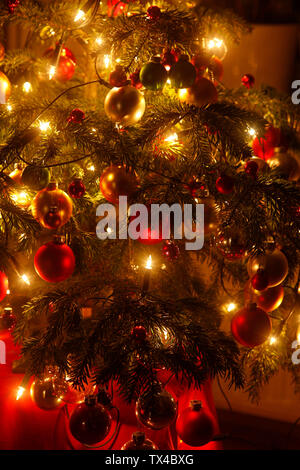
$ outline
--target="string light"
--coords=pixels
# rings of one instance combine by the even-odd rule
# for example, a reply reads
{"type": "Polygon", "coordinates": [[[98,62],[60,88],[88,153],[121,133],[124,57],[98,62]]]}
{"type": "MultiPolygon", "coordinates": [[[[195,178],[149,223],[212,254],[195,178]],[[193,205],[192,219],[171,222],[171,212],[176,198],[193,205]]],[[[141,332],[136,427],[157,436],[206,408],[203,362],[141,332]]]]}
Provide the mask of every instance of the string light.
{"type": "Polygon", "coordinates": [[[74,18],[74,22],[84,21],[86,19],[85,14],[83,10],[78,10],[78,11],[75,16],[74,18]]]}
{"type": "Polygon", "coordinates": [[[30,285],[30,281],[28,276],[25,274],[21,275],[20,277],[23,281],[25,284],[30,285]]]}
{"type": "Polygon", "coordinates": [[[100,35],[99,37],[97,37],[95,41],[98,46],[101,46],[103,43],[103,39],[100,35]]]}
{"type": "Polygon", "coordinates": [[[24,393],[26,389],[22,386],[19,386],[17,390],[16,399],[17,401],[21,398],[24,393]]]}
{"type": "Polygon", "coordinates": [[[39,121],[39,127],[41,131],[45,133],[49,131],[51,129],[50,122],[46,121],[39,121]]]}
{"type": "Polygon", "coordinates": [[[89,171],[90,171],[94,172],[95,170],[95,166],[92,164],[88,166],[87,169],[89,171]]]}
{"type": "Polygon", "coordinates": [[[269,341],[270,345],[272,345],[276,343],[277,342],[277,338],[273,336],[272,336],[269,341]]]}
{"type": "Polygon", "coordinates": [[[229,313],[234,311],[237,307],[237,305],[233,302],[231,302],[226,305],[225,306],[225,310],[229,313]]]}
{"type": "Polygon", "coordinates": [[[165,140],[163,141],[173,143],[178,141],[178,136],[176,132],[172,133],[174,134],[171,134],[163,139],[165,140]]]}
{"type": "Polygon", "coordinates": [[[251,128],[249,128],[248,132],[251,137],[255,137],[256,136],[256,132],[255,129],[251,128]]]}
{"type": "Polygon", "coordinates": [[[24,82],[23,87],[22,87],[24,92],[28,93],[32,91],[32,86],[30,82],[24,82]]]}
{"type": "Polygon", "coordinates": [[[180,100],[182,100],[186,99],[186,98],[188,94],[188,89],[179,89],[178,92],[178,96],[180,100]]]}
{"type": "Polygon", "coordinates": [[[207,47],[208,49],[221,48],[224,44],[223,40],[217,38],[213,38],[208,41],[207,47]]]}
{"type": "Polygon", "coordinates": [[[9,113],[10,112],[12,111],[12,106],[9,104],[7,104],[6,107],[9,113]]]}
{"type": "Polygon", "coordinates": [[[50,80],[52,80],[53,76],[54,77],[56,73],[56,67],[53,65],[51,65],[49,69],[49,75],[48,73],[49,79],[50,80]]]}
{"type": "Polygon", "coordinates": [[[104,66],[107,70],[110,66],[111,60],[109,55],[105,54],[107,55],[104,55],[104,60],[103,58],[104,64],[104,66]]]}
{"type": "Polygon", "coordinates": [[[11,291],[10,293],[10,289],[7,289],[6,294],[9,295],[10,295],[11,291]]]}
{"type": "Polygon", "coordinates": [[[145,267],[147,270],[151,270],[152,268],[152,257],[150,254],[149,257],[148,257],[146,262],[145,267]]]}
{"type": "Polygon", "coordinates": [[[25,207],[30,204],[30,198],[27,192],[23,191],[19,191],[21,192],[15,192],[15,193],[11,195],[11,198],[16,204],[22,206],[20,207],[25,207]]]}

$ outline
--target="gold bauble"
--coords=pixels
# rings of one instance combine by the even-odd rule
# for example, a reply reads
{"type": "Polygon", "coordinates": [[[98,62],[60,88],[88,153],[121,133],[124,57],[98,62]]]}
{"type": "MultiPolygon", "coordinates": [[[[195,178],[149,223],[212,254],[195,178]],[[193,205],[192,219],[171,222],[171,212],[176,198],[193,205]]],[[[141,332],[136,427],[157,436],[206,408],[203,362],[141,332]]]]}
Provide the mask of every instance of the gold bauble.
{"type": "Polygon", "coordinates": [[[282,283],[286,277],[288,273],[288,262],[285,255],[279,250],[275,249],[272,253],[268,253],[260,255],[256,257],[249,259],[247,267],[250,279],[257,273],[258,269],[262,268],[266,272],[268,279],[269,287],[273,287],[278,285],[282,283]]]}
{"type": "Polygon", "coordinates": [[[9,80],[6,75],[2,72],[0,72],[0,104],[6,104],[11,94],[11,84],[9,80]]]}
{"type": "Polygon", "coordinates": [[[46,188],[38,192],[32,202],[32,212],[33,216],[43,227],[53,229],[63,226],[64,224],[68,222],[72,215],[72,200],[65,192],[57,188],[57,184],[54,182],[50,182],[46,188]]]}
{"type": "Polygon", "coordinates": [[[129,198],[131,198],[137,190],[138,186],[138,181],[136,175],[133,171],[127,170],[125,166],[119,165],[112,165],[105,169],[100,178],[100,188],[102,193],[106,200],[114,204],[118,204],[119,200],[119,196],[126,196],[129,198]]]}
{"type": "Polygon", "coordinates": [[[277,309],[281,304],[283,300],[284,296],[284,288],[280,285],[268,288],[261,292],[254,290],[251,284],[251,281],[247,281],[245,288],[245,299],[246,303],[252,302],[256,303],[258,307],[269,313],[277,309]]]}
{"type": "Polygon", "coordinates": [[[212,82],[204,77],[199,77],[191,88],[179,90],[178,95],[180,100],[189,104],[194,105],[200,107],[209,104],[217,102],[218,98],[218,93],[216,88],[212,82]]]}
{"type": "Polygon", "coordinates": [[[64,381],[55,375],[49,375],[45,374],[42,378],[38,378],[33,382],[30,390],[30,394],[33,401],[40,409],[47,410],[52,410],[57,408],[63,404],[63,400],[65,391],[65,385],[64,381]]]}
{"type": "Polygon", "coordinates": [[[121,87],[114,88],[109,91],[105,99],[104,106],[105,112],[112,121],[125,127],[137,123],[143,116],[145,109],[145,100],[143,94],[135,88],[129,85],[121,87]]]}
{"type": "Polygon", "coordinates": [[[294,157],[287,153],[281,150],[275,152],[274,156],[270,159],[268,161],[269,166],[273,169],[276,169],[283,177],[287,178],[291,181],[298,181],[300,174],[300,167],[297,161],[294,157]]]}

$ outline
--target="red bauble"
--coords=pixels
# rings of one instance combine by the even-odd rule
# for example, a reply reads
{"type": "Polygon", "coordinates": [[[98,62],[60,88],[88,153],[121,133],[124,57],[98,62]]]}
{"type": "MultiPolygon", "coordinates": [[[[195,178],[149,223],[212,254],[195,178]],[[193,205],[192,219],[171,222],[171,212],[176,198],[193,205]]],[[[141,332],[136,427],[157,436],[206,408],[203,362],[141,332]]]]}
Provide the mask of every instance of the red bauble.
{"type": "Polygon", "coordinates": [[[118,65],[117,65],[114,71],[110,73],[109,80],[110,84],[115,87],[121,87],[126,85],[127,83],[127,77],[125,72],[122,66],[118,65]]]}
{"type": "Polygon", "coordinates": [[[220,175],[216,182],[216,187],[218,191],[222,194],[227,195],[233,192],[234,188],[234,179],[230,176],[224,173],[220,175]]]}
{"type": "Polygon", "coordinates": [[[230,230],[230,229],[223,232],[221,231],[218,232],[215,237],[215,244],[217,248],[224,257],[229,261],[236,261],[240,259],[245,255],[246,249],[243,238],[240,233],[236,230],[230,230]]]}
{"type": "Polygon", "coordinates": [[[162,249],[162,253],[165,258],[170,261],[174,261],[175,260],[179,257],[180,251],[178,245],[174,242],[170,240],[166,240],[163,245],[162,249]]]}
{"type": "Polygon", "coordinates": [[[157,6],[152,6],[148,8],[147,13],[147,17],[151,20],[158,20],[161,16],[161,9],[157,6]]]}
{"type": "Polygon", "coordinates": [[[212,440],[214,433],[214,425],[213,419],[209,413],[203,408],[201,402],[197,400],[192,400],[189,407],[183,410],[178,417],[176,424],[176,430],[180,439],[186,444],[193,447],[200,447],[212,440]]]}
{"type": "Polygon", "coordinates": [[[48,186],[37,193],[34,199],[33,199],[31,207],[33,216],[44,228],[55,229],[67,223],[71,217],[73,208],[72,201],[68,195],[63,191],[57,188],[57,184],[54,182],[50,182],[48,186]]]}
{"type": "Polygon", "coordinates": [[[12,309],[13,308],[8,307],[6,308],[4,308],[4,312],[0,315],[0,330],[4,330],[11,331],[14,327],[16,323],[16,316],[13,314],[12,309]]]}
{"type": "Polygon", "coordinates": [[[0,301],[1,301],[6,297],[8,288],[9,288],[8,283],[8,279],[5,273],[1,271],[0,272],[0,301]]]}
{"type": "Polygon", "coordinates": [[[37,273],[44,281],[56,283],[63,281],[69,278],[73,274],[75,267],[75,257],[71,248],[64,243],[60,237],[57,237],[54,242],[49,242],[39,248],[34,257],[34,265],[37,273]]]}
{"type": "Polygon", "coordinates": [[[252,144],[253,151],[256,156],[265,160],[269,160],[273,156],[275,152],[275,148],[278,147],[285,146],[286,144],[284,137],[282,134],[280,129],[269,126],[265,133],[264,137],[259,139],[258,137],[255,138],[252,144]]]}
{"type": "Polygon", "coordinates": [[[273,287],[268,288],[262,292],[254,291],[252,287],[251,289],[251,285],[248,281],[245,288],[245,301],[248,302],[252,301],[256,303],[258,307],[269,313],[279,308],[283,300],[284,296],[284,288],[280,285],[273,287]]]}
{"type": "Polygon", "coordinates": [[[154,450],[158,450],[158,448],[151,440],[147,439],[144,433],[139,431],[138,431],[134,433],[133,432],[132,439],[124,444],[121,448],[121,450],[125,450],[129,451],[140,450],[145,451],[154,450]]]}
{"type": "MultiPolygon", "coordinates": [[[[73,77],[75,70],[76,63],[76,59],[72,52],[67,48],[63,46],[61,52],[59,60],[57,66],[56,64],[56,69],[55,73],[54,78],[61,82],[65,82],[69,80],[73,77]]],[[[51,47],[44,54],[46,57],[53,58],[57,52],[57,48],[51,47]]]]}
{"type": "Polygon", "coordinates": [[[236,313],[232,319],[231,326],[231,330],[233,335],[238,342],[245,347],[252,348],[262,344],[268,339],[272,329],[272,324],[271,319],[268,314],[254,303],[245,307],[236,313]]]}
{"type": "Polygon", "coordinates": [[[100,178],[100,189],[105,199],[114,204],[119,204],[119,196],[126,196],[129,198],[131,198],[137,190],[138,184],[137,178],[134,172],[126,169],[126,167],[121,165],[112,165],[104,170],[100,178]]]}
{"type": "Polygon", "coordinates": [[[282,283],[286,277],[288,273],[288,262],[286,257],[280,250],[276,249],[273,252],[260,255],[256,257],[249,259],[247,267],[250,278],[251,278],[257,273],[260,268],[264,269],[268,277],[268,286],[273,287],[278,285],[282,283]]]}
{"type": "Polygon", "coordinates": [[[127,1],[127,3],[124,3],[118,0],[107,0],[108,12],[108,16],[113,16],[115,17],[123,13],[130,0],[127,1]]]}
{"type": "Polygon", "coordinates": [[[80,178],[75,178],[70,184],[68,188],[69,195],[73,198],[77,199],[82,197],[85,193],[86,189],[84,184],[80,178]]]}
{"type": "Polygon", "coordinates": [[[254,179],[257,177],[257,172],[258,174],[259,167],[257,162],[252,160],[250,160],[246,162],[244,168],[246,174],[247,174],[254,179]]]}
{"type": "Polygon", "coordinates": [[[179,99],[182,101],[195,106],[201,107],[218,101],[218,93],[216,88],[213,83],[209,80],[203,77],[198,77],[195,82],[190,88],[179,91],[179,99]]]}
{"type": "Polygon", "coordinates": [[[138,342],[144,342],[147,336],[147,332],[144,326],[139,325],[132,328],[131,335],[134,340],[138,342]]]}
{"type": "Polygon", "coordinates": [[[70,123],[74,123],[78,124],[82,123],[85,118],[85,113],[81,110],[78,108],[74,108],[76,109],[73,109],[69,116],[67,120],[70,123]]]}
{"type": "Polygon", "coordinates": [[[177,412],[177,404],[175,400],[171,394],[165,390],[162,391],[153,396],[140,397],[136,404],[136,416],[139,422],[143,424],[145,427],[156,430],[159,430],[170,425],[175,420],[177,412]]]}
{"type": "Polygon", "coordinates": [[[245,74],[242,78],[241,80],[243,85],[247,88],[249,89],[253,87],[255,82],[255,79],[253,75],[249,74],[245,74]]]}
{"type": "Polygon", "coordinates": [[[70,431],[74,438],[78,440],[80,443],[88,445],[94,445],[104,440],[111,428],[111,417],[107,410],[101,404],[96,404],[94,400],[87,399],[85,403],[80,404],[75,408],[70,417],[69,424],[70,431]]]}
{"type": "Polygon", "coordinates": [[[267,272],[263,269],[258,269],[257,273],[252,277],[251,282],[253,289],[257,290],[258,291],[263,291],[267,288],[269,284],[269,280],[267,272]]]}

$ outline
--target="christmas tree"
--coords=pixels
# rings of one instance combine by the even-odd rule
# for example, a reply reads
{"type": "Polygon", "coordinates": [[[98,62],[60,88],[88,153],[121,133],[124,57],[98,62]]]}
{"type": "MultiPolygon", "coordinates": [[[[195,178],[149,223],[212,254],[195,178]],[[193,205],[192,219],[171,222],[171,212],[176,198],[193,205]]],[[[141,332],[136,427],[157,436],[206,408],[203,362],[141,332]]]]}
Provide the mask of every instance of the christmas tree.
{"type": "MultiPolygon", "coordinates": [[[[297,337],[297,306],[299,299],[300,166],[299,111],[289,98],[268,87],[256,88],[254,76],[247,69],[238,89],[226,89],[222,82],[224,57],[227,49],[249,31],[249,26],[231,11],[209,8],[201,4],[164,1],[153,4],[143,1],[6,1],[1,1],[1,41],[5,41],[12,25],[21,25],[26,35],[25,47],[5,51],[1,46],[0,79],[1,164],[0,223],[1,277],[1,328],[11,330],[15,342],[22,347],[22,356],[14,367],[25,375],[19,390],[30,388],[34,402],[42,409],[56,409],[69,399],[73,405],[84,400],[73,409],[68,425],[73,438],[87,446],[101,445],[112,430],[112,419],[117,422],[114,438],[121,420],[114,398],[117,394],[126,403],[136,403],[137,421],[145,429],[164,429],[172,425],[186,446],[201,447],[215,437],[212,419],[195,394],[208,380],[220,377],[231,387],[244,388],[250,400],[258,401],[261,389],[280,368],[289,371],[297,392],[300,385],[300,371],[291,359],[291,345],[297,337]],[[173,381],[196,397],[178,414],[176,399],[166,386],[173,381]],[[186,217],[159,218],[155,228],[152,206],[163,205],[169,208],[177,206],[186,217]],[[129,215],[121,197],[138,210],[129,215]],[[203,246],[193,248],[192,236],[199,241],[204,236],[203,246]],[[144,210],[149,225],[145,228],[139,217],[144,210]],[[130,238],[130,225],[139,236],[130,238]]],[[[155,444],[138,431],[125,449],[154,449],[155,444]]]]}

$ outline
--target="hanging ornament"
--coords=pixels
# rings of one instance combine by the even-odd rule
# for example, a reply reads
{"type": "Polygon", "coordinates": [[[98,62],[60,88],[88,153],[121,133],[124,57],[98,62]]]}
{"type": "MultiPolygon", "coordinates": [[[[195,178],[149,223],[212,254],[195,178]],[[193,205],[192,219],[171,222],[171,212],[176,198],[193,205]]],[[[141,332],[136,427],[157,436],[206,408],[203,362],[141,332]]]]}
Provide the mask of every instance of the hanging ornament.
{"type": "Polygon", "coordinates": [[[168,75],[166,70],[164,66],[160,62],[160,57],[155,57],[155,56],[151,58],[151,61],[143,65],[140,71],[140,80],[145,88],[154,91],[162,90],[167,80],[168,75]]]}
{"type": "Polygon", "coordinates": [[[256,273],[251,279],[251,284],[253,288],[254,289],[258,291],[264,291],[269,285],[269,280],[267,272],[263,269],[260,268],[256,273]]]}
{"type": "Polygon", "coordinates": [[[273,169],[276,169],[279,174],[283,177],[291,181],[298,181],[300,174],[300,167],[297,161],[294,157],[287,153],[285,153],[285,150],[281,148],[277,148],[274,150],[274,154],[268,161],[269,166],[273,169]]]}
{"type": "Polygon", "coordinates": [[[176,63],[177,59],[174,50],[169,49],[165,49],[163,52],[161,59],[161,62],[167,71],[169,71],[172,66],[176,63]]]}
{"type": "Polygon", "coordinates": [[[246,162],[244,166],[245,173],[252,178],[256,180],[257,176],[259,169],[258,163],[252,160],[250,160],[246,162]]]}
{"type": "Polygon", "coordinates": [[[127,77],[125,72],[122,66],[118,65],[116,65],[115,70],[110,73],[109,78],[109,82],[112,86],[117,87],[121,87],[127,85],[128,83],[127,77]]]}
{"type": "Polygon", "coordinates": [[[9,175],[9,176],[16,184],[21,185],[22,185],[22,175],[24,167],[23,164],[19,163],[17,163],[14,165],[14,169],[9,175]]]}
{"type": "Polygon", "coordinates": [[[196,68],[197,76],[198,78],[202,76],[207,68],[208,68],[210,62],[210,58],[208,54],[203,50],[202,50],[192,57],[191,62],[194,66],[196,68]]]}
{"type": "MultiPolygon", "coordinates": [[[[52,64],[55,68],[53,78],[61,82],[65,82],[71,80],[75,72],[76,59],[73,53],[67,48],[64,45],[61,49],[61,51],[59,59],[58,64],[52,64]]],[[[58,54],[58,49],[59,45],[56,45],[56,47],[51,47],[43,54],[50,59],[55,59],[57,52],[58,54]]]]}
{"type": "Polygon", "coordinates": [[[2,72],[0,70],[0,104],[6,104],[11,94],[11,84],[9,80],[6,75],[2,72]]]}
{"type": "Polygon", "coordinates": [[[67,120],[68,124],[69,123],[81,124],[84,121],[85,117],[85,113],[81,110],[78,108],[76,108],[72,110],[67,120]]]}
{"type": "Polygon", "coordinates": [[[3,330],[12,331],[15,326],[17,319],[16,321],[16,316],[13,314],[12,309],[11,307],[6,307],[5,309],[4,307],[4,311],[1,315],[0,313],[0,330],[3,330]]]}
{"type": "Polygon", "coordinates": [[[150,6],[147,11],[147,18],[151,20],[155,21],[159,19],[160,19],[162,13],[161,12],[160,8],[157,6],[150,6]]]}
{"type": "Polygon", "coordinates": [[[118,0],[107,0],[108,14],[109,17],[115,17],[125,12],[124,11],[124,10],[131,0],[127,0],[127,3],[122,2],[118,0]]]}
{"type": "Polygon", "coordinates": [[[285,255],[276,248],[272,253],[268,253],[257,256],[253,258],[249,258],[247,267],[250,279],[257,273],[259,269],[263,269],[268,277],[268,286],[273,287],[278,285],[282,283],[286,277],[288,273],[288,262],[285,255]]]}
{"type": "Polygon", "coordinates": [[[227,230],[218,232],[215,237],[215,245],[220,252],[227,260],[232,261],[236,261],[240,259],[245,255],[246,251],[244,240],[240,233],[236,230],[229,229],[227,230]]]}
{"type": "Polygon", "coordinates": [[[48,169],[32,165],[28,165],[22,172],[21,181],[23,185],[28,186],[32,190],[39,191],[44,188],[48,186],[50,179],[50,173],[48,169]]]}
{"type": "Polygon", "coordinates": [[[78,405],[71,414],[69,422],[69,429],[74,438],[83,444],[90,445],[94,445],[104,440],[111,428],[111,417],[108,411],[100,404],[96,404],[96,396],[87,396],[85,402],[78,405]]]}
{"type": "Polygon", "coordinates": [[[224,195],[227,195],[232,193],[234,189],[234,178],[233,178],[227,174],[223,173],[221,173],[221,175],[219,177],[216,181],[216,188],[218,191],[219,192],[224,195]]]}
{"type": "Polygon", "coordinates": [[[252,144],[252,148],[255,155],[256,156],[265,160],[269,160],[273,156],[275,152],[275,148],[283,146],[285,148],[285,139],[281,132],[281,130],[272,126],[269,126],[266,131],[264,137],[262,138],[255,137],[252,144]]]}
{"type": "Polygon", "coordinates": [[[203,77],[198,77],[195,82],[190,88],[186,89],[179,90],[178,95],[180,100],[189,104],[194,105],[200,107],[213,103],[217,102],[218,98],[218,93],[213,83],[209,80],[203,77]]]}
{"type": "Polygon", "coordinates": [[[255,302],[258,307],[269,313],[279,308],[283,300],[284,296],[284,288],[280,285],[273,287],[268,288],[261,292],[254,290],[251,284],[247,283],[245,289],[245,302],[255,302]]]}
{"type": "Polygon", "coordinates": [[[153,396],[144,398],[140,397],[136,404],[136,416],[139,422],[148,428],[158,430],[168,426],[173,423],[176,417],[177,413],[177,404],[175,400],[171,394],[165,390],[162,391],[153,396]]]}
{"type": "Polygon", "coordinates": [[[215,85],[223,79],[224,71],[223,63],[222,62],[217,56],[213,56],[210,61],[208,67],[211,72],[212,72],[214,80],[214,83],[215,85]]]}
{"type": "Polygon", "coordinates": [[[0,43],[0,61],[2,61],[4,59],[5,55],[5,49],[2,43],[0,43]]]}
{"type": "Polygon", "coordinates": [[[10,14],[13,14],[15,9],[17,8],[20,2],[20,0],[6,0],[7,6],[10,14]]]}
{"type": "Polygon", "coordinates": [[[236,313],[232,319],[231,326],[231,330],[233,335],[238,342],[245,347],[252,348],[262,344],[268,339],[272,329],[272,324],[271,319],[268,314],[254,303],[245,307],[236,313]]]}
{"type": "Polygon", "coordinates": [[[8,289],[9,289],[8,280],[8,279],[6,275],[3,271],[0,271],[0,301],[1,301],[6,297],[8,289]]]}
{"type": "Polygon", "coordinates": [[[192,87],[194,85],[196,78],[196,70],[193,64],[189,60],[188,55],[181,55],[176,63],[172,66],[170,70],[169,75],[170,80],[173,87],[179,89],[184,89],[192,87]]]}
{"type": "Polygon", "coordinates": [[[243,85],[248,89],[253,88],[253,87],[255,83],[255,79],[253,75],[249,74],[245,74],[242,78],[241,80],[243,85]]]}
{"type": "Polygon", "coordinates": [[[143,94],[135,88],[128,84],[127,86],[111,89],[108,93],[105,99],[104,106],[105,112],[110,119],[114,122],[125,127],[137,123],[143,116],[145,109],[145,100],[143,94]]]}
{"type": "Polygon", "coordinates": [[[47,25],[41,29],[39,33],[40,37],[43,41],[45,41],[49,39],[53,36],[55,36],[55,32],[51,26],[47,25]]]}
{"type": "Polygon", "coordinates": [[[37,273],[44,281],[56,283],[63,281],[69,278],[73,274],[75,267],[75,257],[71,248],[64,243],[64,237],[56,236],[53,242],[49,242],[41,246],[37,251],[34,258],[34,266],[37,273]]]}
{"type": "Polygon", "coordinates": [[[176,429],[179,438],[186,444],[193,447],[200,447],[212,440],[214,433],[214,425],[213,419],[209,413],[204,409],[203,409],[201,401],[195,400],[191,400],[189,407],[184,409],[177,418],[176,429]]]}
{"type": "Polygon", "coordinates": [[[81,178],[74,178],[74,180],[69,184],[68,191],[69,195],[73,198],[77,199],[83,197],[83,196],[85,193],[86,189],[84,184],[81,178]]]}
{"type": "Polygon", "coordinates": [[[170,240],[166,240],[163,245],[162,249],[162,253],[165,258],[170,261],[174,261],[174,260],[178,259],[179,255],[180,255],[180,251],[178,246],[174,241],[170,240]]]}
{"type": "Polygon", "coordinates": [[[121,448],[121,450],[133,451],[136,450],[146,451],[151,450],[158,450],[158,447],[149,439],[147,439],[144,433],[139,431],[137,431],[132,434],[132,439],[124,444],[121,448]]]}
{"type": "Polygon", "coordinates": [[[41,378],[36,378],[32,384],[30,391],[30,394],[33,402],[41,409],[47,411],[53,410],[59,407],[63,404],[63,400],[65,389],[65,385],[64,380],[51,371],[47,371],[41,378]]]}
{"type": "Polygon", "coordinates": [[[139,325],[134,327],[133,328],[131,332],[131,336],[135,341],[139,342],[143,342],[146,340],[147,336],[147,332],[144,326],[139,325]]]}
{"type": "Polygon", "coordinates": [[[133,171],[127,170],[125,166],[119,165],[112,165],[104,170],[100,178],[100,189],[105,199],[114,204],[119,204],[119,196],[126,196],[131,199],[137,190],[138,186],[138,181],[136,175],[133,171]]]}
{"type": "Polygon", "coordinates": [[[140,69],[137,69],[136,71],[131,74],[130,75],[131,86],[136,87],[134,88],[139,89],[143,87],[143,86],[140,80],[140,69]]]}
{"type": "Polygon", "coordinates": [[[57,182],[50,182],[48,186],[37,193],[32,202],[32,212],[33,216],[44,228],[55,229],[62,226],[68,222],[72,215],[73,206],[72,205],[72,201],[68,195],[63,191],[57,188],[57,182]],[[56,215],[53,221],[52,215],[56,215]]]}

